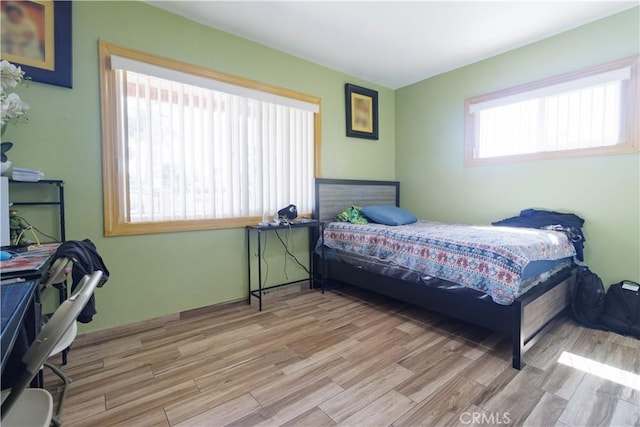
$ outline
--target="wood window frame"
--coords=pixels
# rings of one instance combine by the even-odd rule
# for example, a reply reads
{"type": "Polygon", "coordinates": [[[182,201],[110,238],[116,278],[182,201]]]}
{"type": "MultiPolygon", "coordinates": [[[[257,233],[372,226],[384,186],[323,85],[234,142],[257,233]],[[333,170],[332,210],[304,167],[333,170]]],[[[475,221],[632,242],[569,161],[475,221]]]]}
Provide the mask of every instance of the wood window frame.
{"type": "Polygon", "coordinates": [[[230,218],[140,222],[126,222],[126,212],[121,212],[120,200],[122,196],[120,187],[122,180],[120,174],[125,172],[118,169],[118,157],[119,147],[116,114],[116,89],[115,72],[111,68],[110,57],[115,55],[194,75],[301,101],[318,105],[318,113],[314,113],[314,176],[320,176],[321,158],[321,98],[225,73],[204,67],[116,45],[99,40],[99,61],[100,75],[102,154],[103,182],[104,234],[108,236],[134,235],[230,228],[237,228],[255,224],[261,220],[259,216],[230,218]]]}
{"type": "Polygon", "coordinates": [[[476,166],[527,161],[626,154],[640,152],[640,56],[635,56],[621,59],[529,83],[466,99],[465,105],[464,166],[476,166]],[[627,86],[627,105],[622,112],[626,117],[625,139],[620,143],[612,146],[572,149],[486,158],[480,158],[474,157],[474,142],[475,120],[474,115],[470,113],[470,106],[476,103],[483,102],[574,80],[629,66],[631,70],[631,77],[627,86]]]}

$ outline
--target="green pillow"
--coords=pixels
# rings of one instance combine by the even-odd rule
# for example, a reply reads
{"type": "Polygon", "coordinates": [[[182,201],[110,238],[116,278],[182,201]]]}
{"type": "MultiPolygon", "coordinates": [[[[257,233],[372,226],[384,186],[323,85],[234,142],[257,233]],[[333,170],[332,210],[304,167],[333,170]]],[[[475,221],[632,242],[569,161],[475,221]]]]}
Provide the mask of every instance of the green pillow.
{"type": "Polygon", "coordinates": [[[357,206],[353,206],[347,209],[338,215],[336,219],[341,222],[348,222],[356,224],[367,224],[368,220],[364,216],[361,211],[361,208],[357,206]]]}

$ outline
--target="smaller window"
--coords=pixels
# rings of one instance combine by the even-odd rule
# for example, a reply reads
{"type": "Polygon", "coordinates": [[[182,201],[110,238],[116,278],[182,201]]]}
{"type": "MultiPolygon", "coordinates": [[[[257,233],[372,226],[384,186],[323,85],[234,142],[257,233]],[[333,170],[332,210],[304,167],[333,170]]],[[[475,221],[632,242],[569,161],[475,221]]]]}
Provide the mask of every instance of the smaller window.
{"type": "Polygon", "coordinates": [[[638,57],[634,57],[559,76],[468,99],[466,108],[465,165],[475,165],[503,161],[524,160],[638,152],[638,99],[640,95],[638,73],[638,57]]]}

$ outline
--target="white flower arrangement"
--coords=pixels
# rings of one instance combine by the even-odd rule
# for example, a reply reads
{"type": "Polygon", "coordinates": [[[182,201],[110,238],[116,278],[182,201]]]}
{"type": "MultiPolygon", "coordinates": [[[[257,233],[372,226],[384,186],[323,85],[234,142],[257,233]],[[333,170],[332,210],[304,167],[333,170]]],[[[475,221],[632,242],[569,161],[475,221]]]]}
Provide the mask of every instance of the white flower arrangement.
{"type": "Polygon", "coordinates": [[[20,68],[3,59],[0,63],[0,80],[1,84],[0,99],[1,108],[0,125],[4,131],[6,125],[10,123],[16,124],[27,120],[25,113],[29,108],[29,105],[21,100],[18,94],[14,92],[8,92],[8,90],[17,88],[16,87],[25,80],[24,73],[20,68]]]}

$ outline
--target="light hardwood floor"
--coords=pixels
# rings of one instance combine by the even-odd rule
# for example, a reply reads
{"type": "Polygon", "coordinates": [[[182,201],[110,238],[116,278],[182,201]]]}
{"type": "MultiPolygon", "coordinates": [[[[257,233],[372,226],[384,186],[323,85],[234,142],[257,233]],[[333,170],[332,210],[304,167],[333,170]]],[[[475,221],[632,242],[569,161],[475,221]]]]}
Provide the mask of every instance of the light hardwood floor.
{"type": "MultiPolygon", "coordinates": [[[[63,418],[66,426],[148,425],[247,426],[419,426],[461,425],[640,426],[640,340],[583,328],[566,318],[558,321],[525,356],[526,367],[519,372],[511,368],[509,342],[499,335],[452,319],[360,291],[347,288],[323,294],[317,291],[273,298],[261,313],[252,306],[239,305],[175,321],[145,332],[71,350],[65,371],[74,379],[68,393],[63,418]],[[601,362],[590,373],[557,362],[563,351],[582,363],[601,362]],[[606,379],[609,370],[618,375],[617,382],[606,379]]],[[[55,393],[59,384],[54,376],[46,375],[47,388],[55,393]]]]}

